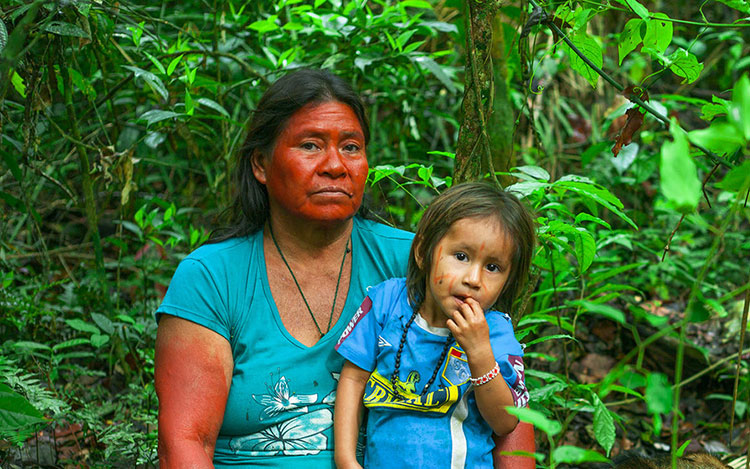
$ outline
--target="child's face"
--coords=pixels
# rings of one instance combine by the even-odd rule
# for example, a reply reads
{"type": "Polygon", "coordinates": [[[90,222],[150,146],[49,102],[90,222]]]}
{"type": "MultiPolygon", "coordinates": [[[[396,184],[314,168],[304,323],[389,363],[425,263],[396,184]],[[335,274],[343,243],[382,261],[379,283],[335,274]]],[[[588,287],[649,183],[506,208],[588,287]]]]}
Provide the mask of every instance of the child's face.
{"type": "Polygon", "coordinates": [[[434,321],[441,324],[470,297],[477,301],[485,311],[496,302],[509,276],[514,245],[495,218],[486,217],[460,219],[452,224],[447,232],[434,249],[431,263],[422,267],[431,269],[428,273],[424,304],[420,311],[428,322],[434,321]]]}

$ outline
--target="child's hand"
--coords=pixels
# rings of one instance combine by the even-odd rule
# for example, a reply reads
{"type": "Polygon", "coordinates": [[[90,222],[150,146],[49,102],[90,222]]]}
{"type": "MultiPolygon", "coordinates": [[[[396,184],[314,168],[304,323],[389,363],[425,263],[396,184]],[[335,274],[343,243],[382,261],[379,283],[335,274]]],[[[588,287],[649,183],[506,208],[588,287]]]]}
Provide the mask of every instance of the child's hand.
{"type": "Polygon", "coordinates": [[[479,303],[472,298],[467,298],[457,311],[452,313],[446,324],[458,343],[467,355],[469,359],[485,355],[492,358],[492,351],[489,336],[489,327],[486,320],[484,312],[479,303]]]}

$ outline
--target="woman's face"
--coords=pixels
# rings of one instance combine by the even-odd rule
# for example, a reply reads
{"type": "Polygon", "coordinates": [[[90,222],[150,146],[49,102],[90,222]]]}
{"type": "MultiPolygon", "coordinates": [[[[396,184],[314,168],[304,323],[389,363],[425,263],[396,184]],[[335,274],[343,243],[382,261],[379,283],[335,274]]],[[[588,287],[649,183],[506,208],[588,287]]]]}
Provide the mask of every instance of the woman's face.
{"type": "Polygon", "coordinates": [[[368,173],[364,134],[356,115],[348,105],[335,101],[305,105],[293,114],[277,139],[271,158],[254,157],[253,170],[258,181],[266,185],[272,216],[281,216],[318,222],[332,222],[348,220],[356,213],[360,206],[368,173]]]}

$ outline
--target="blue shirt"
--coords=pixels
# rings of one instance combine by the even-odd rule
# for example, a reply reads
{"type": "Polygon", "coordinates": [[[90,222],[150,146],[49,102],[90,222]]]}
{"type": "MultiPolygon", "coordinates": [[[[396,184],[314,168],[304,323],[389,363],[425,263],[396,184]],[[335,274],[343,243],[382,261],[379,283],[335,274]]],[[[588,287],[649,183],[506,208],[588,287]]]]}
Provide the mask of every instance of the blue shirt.
{"type": "MultiPolygon", "coordinates": [[[[404,326],[412,315],[413,309],[408,302],[405,279],[391,279],[371,289],[339,340],[337,350],[343,357],[371,374],[365,389],[364,404],[368,409],[367,434],[365,465],[366,469],[412,467],[423,469],[436,468],[492,468],[492,430],[480,415],[469,379],[471,375],[465,353],[454,339],[443,362],[438,362],[449,334],[448,329],[432,327],[418,314],[408,331],[400,360],[399,374],[396,383],[401,399],[395,398],[391,378],[404,326]],[[420,395],[437,366],[437,377],[424,395],[420,395]]],[[[510,389],[516,405],[522,407],[528,403],[528,393],[525,388],[521,346],[515,338],[508,314],[488,310],[485,314],[490,330],[490,342],[502,375],[510,389]]]]}
{"type": "Polygon", "coordinates": [[[282,322],[270,291],[263,251],[263,232],[200,247],[180,263],[157,314],[167,314],[186,319],[211,329],[225,338],[231,345],[234,363],[231,385],[223,421],[216,444],[214,463],[216,467],[333,468],[333,410],[336,386],[343,360],[334,350],[334,345],[364,296],[367,288],[391,277],[405,274],[412,234],[355,217],[352,234],[352,262],[350,286],[341,317],[326,335],[312,347],[305,346],[288,333],[282,322]]]}

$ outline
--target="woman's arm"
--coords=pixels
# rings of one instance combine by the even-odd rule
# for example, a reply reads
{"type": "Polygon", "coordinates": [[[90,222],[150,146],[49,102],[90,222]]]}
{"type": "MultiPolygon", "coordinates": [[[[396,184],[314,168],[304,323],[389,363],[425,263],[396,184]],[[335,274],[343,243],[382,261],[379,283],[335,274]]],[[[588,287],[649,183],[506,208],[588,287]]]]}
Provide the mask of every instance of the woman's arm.
{"type": "Polygon", "coordinates": [[[334,426],[335,460],[337,467],[341,469],[350,468],[361,468],[356,459],[356,448],[360,426],[362,421],[364,407],[362,401],[366,384],[371,373],[359,367],[346,360],[342,369],[337,388],[334,415],[334,426]]]}
{"type": "Polygon", "coordinates": [[[520,422],[512,432],[503,436],[494,435],[495,445],[493,452],[494,469],[534,469],[537,463],[533,457],[517,456],[501,456],[499,452],[525,451],[531,454],[535,453],[535,447],[534,428],[531,424],[524,422],[520,422]]]}
{"type": "Polygon", "coordinates": [[[160,319],[157,333],[155,363],[155,387],[159,401],[158,432],[158,451],[161,468],[213,468],[212,459],[218,434],[223,418],[232,375],[233,363],[231,348],[226,339],[211,330],[187,320],[164,314],[160,319]]]}

